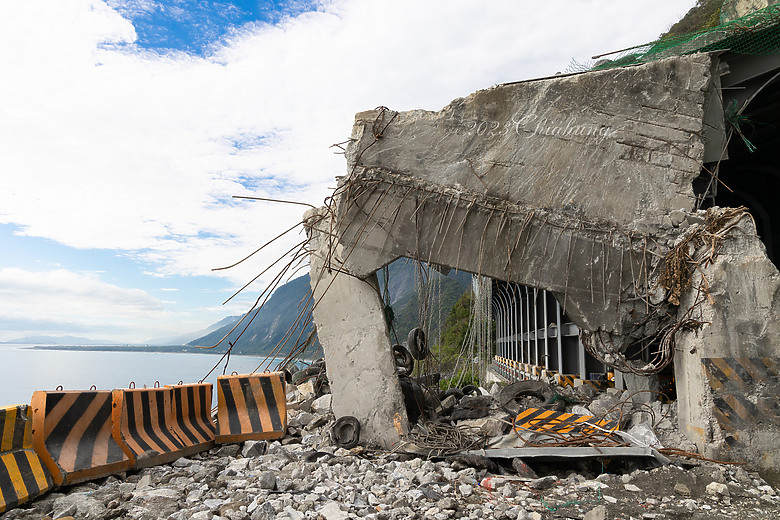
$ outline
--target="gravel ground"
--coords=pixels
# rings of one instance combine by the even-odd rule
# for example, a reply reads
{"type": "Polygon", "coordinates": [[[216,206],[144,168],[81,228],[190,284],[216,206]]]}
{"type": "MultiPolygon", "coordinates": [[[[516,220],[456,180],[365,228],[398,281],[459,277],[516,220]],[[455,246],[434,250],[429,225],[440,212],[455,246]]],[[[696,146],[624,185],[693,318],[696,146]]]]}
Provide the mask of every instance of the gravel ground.
{"type": "Polygon", "coordinates": [[[333,446],[328,432],[333,416],[317,405],[290,411],[290,430],[282,441],[248,441],[243,444],[226,445],[168,464],[58,490],[0,516],[1,520],[39,520],[43,518],[212,520],[391,519],[528,519],[573,518],[591,520],[616,519],[780,519],[780,495],[758,475],[738,466],[680,459],[658,469],[638,469],[636,463],[611,462],[587,464],[581,461],[554,465],[530,464],[538,478],[520,479],[509,471],[479,469],[458,459],[428,460],[407,454],[380,452],[359,448],[347,450],[333,446]]]}

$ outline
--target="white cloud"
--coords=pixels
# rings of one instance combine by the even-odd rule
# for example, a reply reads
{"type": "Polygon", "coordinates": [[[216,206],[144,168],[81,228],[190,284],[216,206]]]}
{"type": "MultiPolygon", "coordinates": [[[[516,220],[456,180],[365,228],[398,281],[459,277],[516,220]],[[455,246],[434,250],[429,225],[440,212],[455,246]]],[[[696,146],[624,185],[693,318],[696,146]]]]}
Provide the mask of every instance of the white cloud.
{"type": "MultiPolygon", "coordinates": [[[[653,39],[695,2],[671,0],[600,0],[533,2],[504,1],[476,2],[466,0],[370,2],[355,0],[324,2],[321,10],[286,19],[277,26],[254,24],[242,28],[206,59],[179,53],[160,55],[134,48],[134,27],[117,12],[98,0],[5,1],[0,7],[0,75],[13,80],[0,82],[0,170],[4,179],[0,197],[0,221],[20,224],[25,234],[49,238],[73,247],[121,249],[150,262],[156,274],[220,275],[242,283],[295,242],[292,236],[236,270],[213,273],[209,269],[235,261],[301,217],[302,207],[230,200],[231,195],[258,195],[320,203],[345,167],[342,156],[334,155],[328,146],[349,136],[353,113],[380,105],[401,110],[415,108],[438,109],[454,98],[496,83],[552,74],[565,68],[569,61],[653,39]]],[[[137,13],[155,9],[155,2],[138,0],[124,5],[137,13]]]]}
{"type": "Polygon", "coordinates": [[[81,331],[102,333],[106,339],[125,337],[135,328],[136,340],[142,340],[146,331],[137,331],[138,323],[142,322],[151,330],[168,330],[171,313],[166,312],[161,302],[142,290],[122,288],[102,281],[93,273],[78,273],[61,269],[37,272],[14,268],[2,268],[0,272],[0,315],[2,319],[0,330],[7,330],[2,339],[7,340],[25,331],[35,335],[44,331],[60,335],[81,331]]]}

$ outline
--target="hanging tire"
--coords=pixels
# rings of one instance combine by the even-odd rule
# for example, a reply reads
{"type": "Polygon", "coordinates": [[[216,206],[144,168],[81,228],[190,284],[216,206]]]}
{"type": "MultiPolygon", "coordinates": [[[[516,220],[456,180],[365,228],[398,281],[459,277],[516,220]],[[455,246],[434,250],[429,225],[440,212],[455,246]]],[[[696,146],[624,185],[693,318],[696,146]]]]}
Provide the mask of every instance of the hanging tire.
{"type": "Polygon", "coordinates": [[[359,420],[352,416],[341,416],[334,424],[331,429],[331,436],[335,444],[340,447],[346,449],[353,448],[358,445],[361,428],[359,420]]]}
{"type": "Polygon", "coordinates": [[[404,369],[407,374],[411,374],[414,367],[414,359],[408,349],[402,345],[398,344],[393,345],[393,353],[396,367],[399,369],[404,369]]]}
{"type": "Polygon", "coordinates": [[[421,328],[417,327],[409,331],[408,340],[409,350],[414,358],[417,360],[424,360],[428,355],[428,351],[427,340],[424,332],[421,328]]]}

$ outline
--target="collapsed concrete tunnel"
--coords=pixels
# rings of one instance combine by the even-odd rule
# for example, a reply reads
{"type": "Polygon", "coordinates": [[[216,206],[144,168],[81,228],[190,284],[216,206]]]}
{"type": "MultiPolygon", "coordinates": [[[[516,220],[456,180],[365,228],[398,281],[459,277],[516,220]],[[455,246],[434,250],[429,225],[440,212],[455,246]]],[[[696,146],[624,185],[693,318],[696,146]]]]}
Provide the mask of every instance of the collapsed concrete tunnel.
{"type": "Polygon", "coordinates": [[[400,256],[448,268],[454,268],[497,280],[498,350],[505,357],[585,376],[610,370],[640,386],[663,369],[674,370],[680,428],[704,455],[747,462],[770,472],[780,466],[780,450],[775,440],[780,429],[778,365],[780,277],[756,231],[754,219],[773,259],[779,223],[767,184],[777,182],[775,153],[779,65],[775,56],[744,68],[739,56],[702,53],[663,59],[644,64],[497,86],[456,100],[439,112],[413,111],[400,113],[384,108],[358,114],[347,149],[348,175],[341,179],[327,207],[308,212],[304,219],[310,239],[314,317],[325,353],[336,416],[351,415],[361,420],[365,441],[390,447],[408,428],[375,272],[400,256]],[[519,306],[537,313],[533,322],[516,317],[519,306]],[[750,135],[743,122],[763,120],[750,135]],[[538,335],[539,323],[558,330],[538,335]],[[746,140],[760,153],[745,154],[746,140]],[[751,211],[726,205],[745,203],[751,211]],[[733,99],[742,112],[729,111],[733,99]],[[541,355],[537,337],[547,342],[541,355]]]}

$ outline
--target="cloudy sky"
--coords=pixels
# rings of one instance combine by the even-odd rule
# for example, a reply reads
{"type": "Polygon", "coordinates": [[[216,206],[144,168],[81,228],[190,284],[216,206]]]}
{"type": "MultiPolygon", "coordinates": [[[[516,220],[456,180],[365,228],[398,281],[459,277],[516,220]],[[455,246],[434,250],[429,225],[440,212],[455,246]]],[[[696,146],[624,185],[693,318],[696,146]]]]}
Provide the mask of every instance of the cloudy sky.
{"type": "Polygon", "coordinates": [[[346,164],[329,146],[348,138],[354,113],[381,105],[397,110],[441,108],[452,99],[498,83],[551,75],[566,70],[573,59],[585,64],[591,56],[655,39],[696,2],[692,0],[403,0],[381,1],[359,0],[1,0],[0,9],[0,342],[32,334],[83,336],[131,344],[201,329],[226,316],[243,313],[275,273],[259,278],[242,296],[223,306],[222,301],[302,237],[296,234],[236,269],[211,271],[234,262],[300,219],[304,207],[233,199],[234,195],[280,198],[320,205],[346,164]]]}

